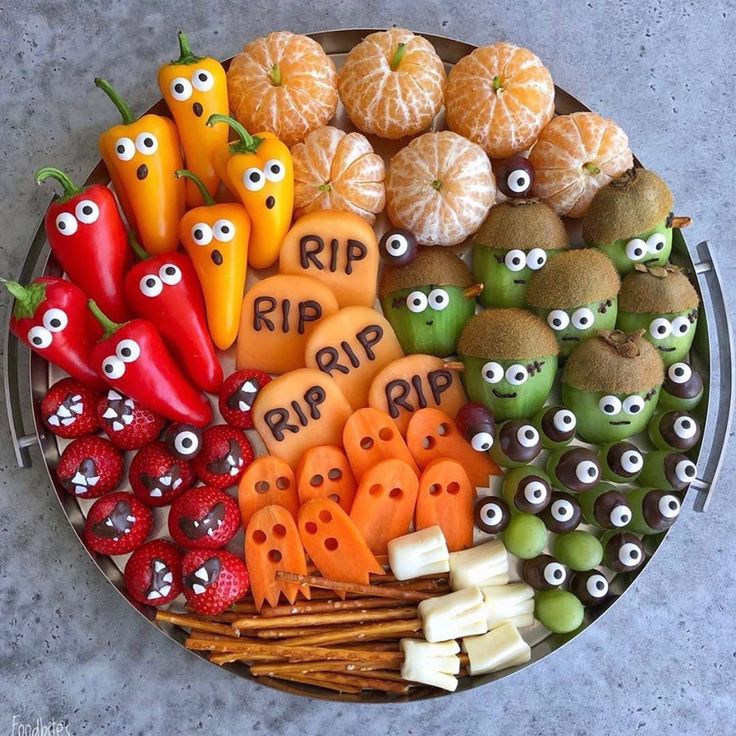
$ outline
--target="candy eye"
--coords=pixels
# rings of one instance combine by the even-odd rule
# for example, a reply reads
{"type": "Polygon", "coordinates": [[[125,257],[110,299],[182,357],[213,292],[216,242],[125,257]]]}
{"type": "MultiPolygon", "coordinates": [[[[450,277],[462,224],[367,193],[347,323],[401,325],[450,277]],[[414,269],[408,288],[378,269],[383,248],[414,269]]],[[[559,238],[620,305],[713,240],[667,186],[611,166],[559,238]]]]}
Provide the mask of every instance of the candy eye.
{"type": "Polygon", "coordinates": [[[691,439],[697,434],[697,424],[690,416],[681,416],[674,421],[673,430],[676,436],[682,439],[691,439]]]}
{"type": "Polygon", "coordinates": [[[527,369],[522,364],[513,364],[507,368],[505,373],[507,381],[512,385],[520,385],[526,382],[528,375],[527,369]]]}
{"type": "Polygon", "coordinates": [[[180,455],[185,456],[196,454],[199,448],[200,440],[196,433],[190,430],[185,430],[178,433],[174,439],[174,446],[176,450],[180,455]]]}
{"type": "Polygon", "coordinates": [[[75,214],[77,219],[84,224],[91,224],[98,220],[99,214],[99,207],[94,201],[86,199],[79,202],[75,208],[75,214]]]}
{"type": "Polygon", "coordinates": [[[589,460],[584,460],[577,464],[575,471],[576,478],[582,483],[589,484],[598,481],[599,471],[595,463],[589,460]]]}
{"type": "Polygon", "coordinates": [[[621,564],[627,567],[637,566],[641,559],[641,551],[637,545],[631,542],[626,542],[619,548],[618,557],[621,564]]]}
{"type": "Polygon", "coordinates": [[[159,272],[159,277],[164,284],[171,286],[175,285],[181,282],[182,277],[182,273],[179,267],[170,263],[162,266],[159,272]]]}
{"type": "Polygon", "coordinates": [[[593,324],[594,320],[594,316],[591,310],[587,308],[579,308],[572,314],[571,321],[573,325],[576,329],[583,330],[590,328],[593,324]]]}
{"type": "Polygon", "coordinates": [[[509,270],[513,272],[518,272],[522,270],[526,267],[526,255],[522,250],[514,249],[507,252],[504,259],[504,263],[509,270]]]}
{"type": "Polygon", "coordinates": [[[628,258],[633,261],[639,261],[643,259],[647,251],[647,245],[643,239],[635,238],[627,242],[625,249],[625,253],[628,258]]]}
{"type": "Polygon", "coordinates": [[[193,74],[191,82],[193,87],[202,92],[210,91],[214,85],[214,77],[210,72],[204,69],[198,69],[193,74]]]}
{"type": "Polygon", "coordinates": [[[530,425],[524,425],[517,430],[517,440],[522,447],[529,448],[536,446],[539,442],[539,435],[536,429],[530,425]]]}
{"type": "Polygon", "coordinates": [[[649,326],[649,332],[653,339],[665,339],[672,333],[672,324],[665,318],[660,317],[653,320],[649,326]]]}
{"type": "Polygon", "coordinates": [[[628,397],[623,401],[622,408],[625,413],[631,415],[635,415],[639,413],[644,409],[645,405],[644,399],[636,394],[628,397]]]}
{"type": "Polygon", "coordinates": [[[531,175],[524,169],[521,168],[512,170],[507,176],[506,183],[510,191],[516,194],[521,194],[526,192],[531,186],[531,175]]]}
{"type": "Polygon", "coordinates": [[[689,365],[683,362],[679,362],[671,365],[667,371],[669,379],[676,384],[685,384],[692,378],[692,370],[689,365]]]}
{"type": "Polygon", "coordinates": [[[526,484],[523,491],[524,497],[530,504],[539,505],[545,501],[549,492],[548,487],[542,481],[534,480],[526,484]]]}
{"type": "Polygon", "coordinates": [[[102,369],[107,379],[119,379],[124,375],[126,370],[124,362],[118,356],[107,356],[102,363],[102,369]]]}
{"type": "Polygon", "coordinates": [[[136,149],[141,153],[145,155],[152,155],[158,150],[158,140],[152,133],[146,132],[142,132],[136,137],[135,144],[136,149]]]}
{"type": "Polygon", "coordinates": [[[144,296],[152,298],[158,296],[163,291],[163,285],[160,278],[155,275],[151,274],[149,275],[143,276],[139,282],[139,290],[144,296]]]}
{"type": "Polygon", "coordinates": [[[553,330],[558,331],[564,330],[570,324],[570,318],[566,312],[559,309],[555,309],[550,312],[547,317],[547,323],[553,330]]]}
{"type": "Polygon", "coordinates": [[[551,504],[550,511],[552,517],[559,522],[564,522],[570,520],[574,514],[574,508],[571,502],[565,499],[558,499],[551,504]]]}
{"type": "Polygon", "coordinates": [[[682,336],[686,335],[690,328],[691,324],[688,318],[684,316],[680,316],[671,321],[671,330],[673,335],[678,336],[682,336]]]}
{"type": "Polygon", "coordinates": [[[279,182],[283,180],[286,174],[286,168],[282,162],[276,159],[271,159],[266,162],[263,172],[267,180],[274,182],[279,182]]]}
{"type": "Polygon", "coordinates": [[[625,527],[631,520],[631,511],[626,505],[620,505],[613,508],[610,513],[609,518],[610,522],[614,527],[619,528],[625,527]]]}
{"type": "Polygon", "coordinates": [[[135,144],[129,137],[120,137],[115,144],[115,151],[118,158],[123,161],[129,161],[135,156],[135,144]]]}
{"type": "Polygon", "coordinates": [[[481,371],[482,376],[484,381],[491,384],[499,383],[503,379],[504,371],[500,364],[491,360],[490,362],[485,363],[481,371]]]}
{"type": "Polygon", "coordinates": [[[243,175],[243,184],[248,191],[256,192],[262,190],[265,184],[265,177],[263,172],[257,167],[251,167],[246,170],[243,175]]]}
{"type": "Polygon", "coordinates": [[[137,360],[140,355],[140,347],[138,343],[131,339],[125,339],[120,341],[116,348],[116,355],[123,363],[131,363],[137,360]]]}
{"type": "Polygon", "coordinates": [[[58,215],[55,222],[57,231],[63,235],[73,235],[78,230],[78,223],[76,218],[70,212],[63,212],[58,215]]]}
{"type": "Polygon", "coordinates": [[[212,231],[215,239],[221,242],[229,242],[235,237],[235,228],[232,222],[226,219],[220,219],[214,223],[212,231]]]}
{"type": "Polygon", "coordinates": [[[206,246],[211,243],[213,236],[212,228],[207,223],[196,223],[191,230],[191,238],[194,243],[199,246],[206,246]]]}
{"type": "Polygon", "coordinates": [[[52,333],[62,332],[68,323],[68,318],[65,312],[58,308],[51,308],[45,312],[42,322],[45,328],[52,333]]]}
{"type": "Polygon", "coordinates": [[[662,252],[665,246],[665,235],[661,233],[655,233],[649,237],[646,242],[647,251],[651,254],[658,254],[662,252]]]}
{"type": "Polygon", "coordinates": [[[406,303],[409,310],[414,313],[421,313],[425,311],[428,305],[428,300],[426,295],[420,291],[413,291],[406,297],[406,303]]]}
{"type": "Polygon", "coordinates": [[[676,518],[679,514],[681,509],[681,505],[678,499],[674,496],[670,494],[665,494],[659,500],[658,505],[658,509],[663,518],[670,519],[676,518]]]}
{"type": "Polygon", "coordinates": [[[540,248],[533,248],[526,254],[526,263],[529,268],[536,271],[541,269],[547,263],[547,255],[544,249],[540,248]]]}
{"type": "Polygon", "coordinates": [[[48,347],[52,342],[52,335],[46,328],[39,326],[33,326],[27,334],[27,340],[32,347],[38,349],[43,349],[48,347]]]}
{"type": "Polygon", "coordinates": [[[481,507],[480,516],[482,523],[488,527],[495,527],[501,523],[503,519],[503,510],[498,503],[493,500],[490,500],[481,507]]]}
{"type": "Polygon", "coordinates": [[[474,450],[478,452],[486,452],[491,449],[493,442],[493,436],[488,432],[479,432],[474,434],[470,443],[474,450]]]}
{"type": "Polygon", "coordinates": [[[400,257],[406,254],[409,249],[409,241],[403,234],[397,233],[388,238],[385,242],[385,248],[388,254],[393,257],[400,257]]]}
{"type": "Polygon", "coordinates": [[[574,430],[576,426],[576,417],[572,412],[566,409],[560,409],[553,414],[552,423],[555,428],[556,429],[561,432],[568,432],[574,430]]]}
{"type": "Polygon", "coordinates": [[[611,395],[604,395],[599,401],[598,405],[601,412],[609,416],[614,416],[620,413],[622,409],[622,401],[615,396],[611,395]]]}
{"type": "Polygon", "coordinates": [[[696,472],[696,466],[692,461],[685,459],[677,463],[675,467],[675,475],[678,480],[683,483],[689,483],[695,478],[696,472]]]}
{"type": "Polygon", "coordinates": [[[609,586],[607,579],[602,574],[594,574],[588,578],[585,584],[586,590],[592,598],[602,598],[608,594],[609,586]]]}
{"type": "Polygon", "coordinates": [[[621,456],[620,465],[624,471],[631,474],[637,473],[643,468],[643,457],[640,452],[634,450],[625,451],[621,456]]]}
{"type": "Polygon", "coordinates": [[[567,576],[565,569],[559,562],[551,562],[544,567],[543,574],[544,580],[550,585],[556,586],[564,583],[567,576]]]}
{"type": "Polygon", "coordinates": [[[449,294],[443,289],[433,289],[428,296],[428,303],[431,308],[437,311],[443,311],[449,304],[449,294]]]}
{"type": "Polygon", "coordinates": [[[170,93],[173,99],[180,101],[186,101],[192,96],[192,84],[186,78],[178,77],[173,79],[170,86],[170,93]]]}

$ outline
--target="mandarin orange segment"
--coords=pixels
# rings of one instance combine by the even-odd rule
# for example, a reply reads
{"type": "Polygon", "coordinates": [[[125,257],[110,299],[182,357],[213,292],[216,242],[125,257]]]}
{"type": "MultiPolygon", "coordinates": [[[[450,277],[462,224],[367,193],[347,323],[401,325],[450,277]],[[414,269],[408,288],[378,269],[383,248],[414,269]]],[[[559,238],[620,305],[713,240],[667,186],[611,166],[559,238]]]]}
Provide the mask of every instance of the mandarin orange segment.
{"type": "Polygon", "coordinates": [[[554,118],[543,130],[529,157],[535,171],[533,194],[548,203],[559,215],[579,218],[584,216],[596,192],[633,165],[633,158],[626,133],[613,121],[592,112],[579,112],[554,118]]]}
{"type": "Polygon", "coordinates": [[[387,212],[393,224],[411,231],[420,243],[427,245],[453,245],[461,242],[478,229],[495,200],[496,186],[490,162],[482,148],[450,130],[425,134],[413,140],[391,159],[387,181],[387,212]]]}
{"type": "Polygon", "coordinates": [[[481,145],[491,158],[505,158],[529,148],[554,114],[554,86],[551,75],[536,55],[524,48],[503,42],[477,49],[460,60],[450,71],[445,92],[445,100],[448,128],[481,145]]]}
{"type": "Polygon", "coordinates": [[[232,61],[227,73],[228,89],[231,112],[250,132],[264,130],[272,132],[282,141],[290,146],[304,139],[309,132],[326,124],[335,113],[337,105],[337,73],[333,62],[318,43],[309,37],[281,30],[251,41],[232,61]]]}
{"type": "Polygon", "coordinates": [[[394,28],[370,34],[351,50],[339,75],[338,83],[340,95],[351,121],[361,130],[384,138],[393,139],[416,134],[428,128],[441,108],[446,77],[444,65],[429,41],[404,29],[394,28]]]}

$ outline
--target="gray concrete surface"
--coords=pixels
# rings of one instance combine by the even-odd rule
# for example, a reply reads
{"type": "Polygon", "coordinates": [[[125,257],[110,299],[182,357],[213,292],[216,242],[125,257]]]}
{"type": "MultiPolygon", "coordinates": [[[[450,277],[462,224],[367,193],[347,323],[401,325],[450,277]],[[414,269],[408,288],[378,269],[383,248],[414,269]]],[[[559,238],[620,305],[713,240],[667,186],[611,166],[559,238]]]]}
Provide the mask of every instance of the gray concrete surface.
{"type": "MultiPolygon", "coordinates": [[[[236,679],[184,653],[142,621],[100,576],[68,527],[39,462],[29,471],[17,471],[4,424],[0,430],[0,734],[19,733],[18,723],[65,721],[73,734],[301,734],[336,733],[387,734],[623,734],[728,734],[736,732],[733,539],[736,448],[731,443],[716,496],[707,515],[688,514],[680,520],[664,547],[619,605],[601,622],[550,659],[489,688],[426,703],[372,708],[321,703],[285,696],[236,679]]],[[[48,200],[49,190],[37,190],[30,175],[35,167],[53,162],[82,178],[97,160],[96,133],[113,120],[111,108],[91,84],[95,74],[112,79],[138,111],[158,97],[154,69],[174,54],[175,30],[189,30],[195,48],[229,57],[250,37],[283,27],[300,31],[397,24],[483,43],[504,39],[532,48],[549,66],[557,83],[600,112],[614,117],[630,135],[633,149],[672,184],[681,211],[695,217],[689,240],[710,239],[719,255],[732,306],[736,301],[733,233],[736,229],[734,175],[736,123],[734,38],[736,7],[733,2],[462,2],[280,1],[165,3],[85,1],[1,3],[0,46],[3,55],[0,90],[0,271],[14,273],[48,200]]]]}

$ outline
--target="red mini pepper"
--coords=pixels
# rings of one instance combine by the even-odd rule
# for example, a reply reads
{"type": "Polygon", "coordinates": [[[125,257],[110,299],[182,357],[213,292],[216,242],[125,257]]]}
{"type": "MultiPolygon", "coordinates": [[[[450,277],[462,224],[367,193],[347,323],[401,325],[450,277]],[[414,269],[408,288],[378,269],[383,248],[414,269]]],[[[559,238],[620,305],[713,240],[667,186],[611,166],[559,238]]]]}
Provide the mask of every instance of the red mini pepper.
{"type": "Polygon", "coordinates": [[[118,210],[115,198],[110,189],[100,184],[95,184],[85,188],[77,187],[65,173],[53,167],[44,167],[36,172],[35,179],[39,185],[49,178],[55,179],[64,187],[62,196],[50,204],[45,217],[45,227],[51,250],[70,280],[80,287],[87,295],[98,303],[105,314],[117,321],[124,321],[130,316],[123,297],[123,277],[130,263],[127,230],[118,210]]]}
{"type": "Polygon", "coordinates": [[[212,411],[207,398],[191,384],[179,368],[152,322],[145,319],[134,319],[122,324],[114,323],[105,316],[94,302],[90,300],[89,308],[103,327],[104,337],[92,350],[92,361],[99,374],[107,383],[143,406],[175,422],[193,424],[201,428],[212,422],[212,411]]]}
{"type": "Polygon", "coordinates": [[[3,281],[4,285],[16,299],[10,321],[10,330],[29,348],[65,371],[75,379],[96,390],[102,389],[105,385],[94,367],[92,351],[102,332],[99,324],[94,320],[87,307],[87,296],[79,287],[64,279],[49,277],[39,277],[26,287],[14,281],[3,281]]]}
{"type": "Polygon", "coordinates": [[[223,372],[215,353],[214,345],[208,331],[204,301],[198,277],[190,258],[182,253],[174,252],[150,257],[133,241],[133,248],[143,260],[131,268],[124,281],[124,293],[128,304],[135,315],[150,320],[154,325],[185,372],[197,387],[210,393],[217,393],[223,381],[223,372]]]}

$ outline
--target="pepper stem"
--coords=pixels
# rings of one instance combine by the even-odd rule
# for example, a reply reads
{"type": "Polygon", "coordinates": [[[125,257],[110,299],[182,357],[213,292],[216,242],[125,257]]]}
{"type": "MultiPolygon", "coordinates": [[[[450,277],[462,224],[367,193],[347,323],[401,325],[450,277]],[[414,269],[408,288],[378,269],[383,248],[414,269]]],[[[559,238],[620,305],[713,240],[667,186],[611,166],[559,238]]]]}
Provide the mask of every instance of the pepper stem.
{"type": "Polygon", "coordinates": [[[221,123],[225,123],[235,130],[241,140],[232,144],[230,148],[231,153],[255,153],[263,140],[257,136],[251,135],[241,123],[230,116],[221,114],[212,114],[206,122],[207,127],[211,127],[216,124],[221,123]]]}
{"type": "Polygon", "coordinates": [[[104,91],[116,107],[120,113],[122,118],[123,124],[127,125],[136,121],[131,109],[119,93],[107,80],[97,77],[94,81],[95,85],[104,91]]]}
{"type": "Polygon", "coordinates": [[[390,61],[390,67],[392,71],[395,71],[398,67],[406,52],[406,43],[399,43],[396,48],[394,52],[390,61]]]}
{"type": "Polygon", "coordinates": [[[588,162],[583,164],[583,168],[589,173],[593,175],[601,174],[601,168],[594,163],[588,162]]]}
{"type": "Polygon", "coordinates": [[[0,277],[0,282],[15,299],[15,304],[13,310],[13,316],[19,319],[31,317],[35,314],[37,308],[40,303],[45,297],[46,288],[44,284],[40,283],[31,283],[28,287],[24,286],[18,282],[0,277]]]}
{"type": "Polygon", "coordinates": [[[141,260],[146,260],[151,256],[143,248],[138,242],[133,232],[128,233],[128,242],[131,249],[137,257],[141,260]]]}
{"type": "Polygon", "coordinates": [[[123,326],[123,323],[116,323],[109,319],[100,309],[94,300],[88,300],[88,306],[91,312],[101,325],[103,328],[105,338],[110,336],[123,326]]]}
{"type": "Polygon", "coordinates": [[[274,64],[271,69],[270,78],[273,86],[280,86],[282,83],[282,77],[280,68],[278,64],[274,64]]]}
{"type": "Polygon", "coordinates": [[[54,167],[43,167],[36,171],[34,176],[36,183],[40,185],[49,178],[53,178],[60,183],[63,189],[63,196],[66,198],[72,197],[82,191],[81,187],[76,186],[67,174],[59,169],[54,167]]]}
{"type": "Polygon", "coordinates": [[[199,61],[201,57],[194,55],[192,51],[188,37],[182,30],[177,33],[180,52],[180,57],[172,62],[172,64],[190,64],[199,61]]]}
{"type": "Polygon", "coordinates": [[[185,178],[191,180],[197,187],[206,206],[210,206],[214,205],[215,201],[200,178],[192,171],[185,169],[181,169],[174,172],[177,178],[185,178]]]}

